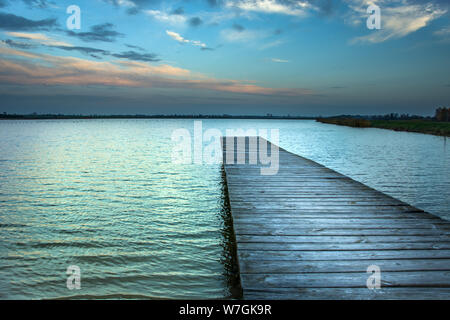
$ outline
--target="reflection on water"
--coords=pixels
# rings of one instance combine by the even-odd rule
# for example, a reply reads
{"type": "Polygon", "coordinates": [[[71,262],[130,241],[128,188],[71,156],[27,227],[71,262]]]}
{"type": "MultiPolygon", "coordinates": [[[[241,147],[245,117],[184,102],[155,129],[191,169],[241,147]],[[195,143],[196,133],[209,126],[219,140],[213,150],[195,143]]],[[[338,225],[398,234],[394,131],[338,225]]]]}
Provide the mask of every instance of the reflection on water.
{"type": "MultiPolygon", "coordinates": [[[[171,132],[179,128],[193,129],[193,120],[57,120],[53,121],[0,121],[0,263],[0,298],[154,298],[236,298],[241,295],[229,209],[220,165],[174,165],[171,160],[171,132]],[[71,264],[81,267],[81,290],[71,291],[66,288],[66,270],[71,264]]],[[[448,218],[450,191],[450,150],[441,137],[376,129],[358,129],[316,123],[312,121],[205,120],[203,129],[218,128],[224,133],[226,128],[280,129],[280,147],[311,159],[420,208],[448,218]]]]}

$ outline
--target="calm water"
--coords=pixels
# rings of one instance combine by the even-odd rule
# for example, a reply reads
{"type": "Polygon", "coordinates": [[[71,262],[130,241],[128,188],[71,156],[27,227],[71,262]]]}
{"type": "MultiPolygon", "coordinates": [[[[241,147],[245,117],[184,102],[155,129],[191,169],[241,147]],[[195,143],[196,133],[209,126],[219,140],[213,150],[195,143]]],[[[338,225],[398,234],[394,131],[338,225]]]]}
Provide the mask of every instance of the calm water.
{"type": "MultiPolygon", "coordinates": [[[[224,219],[220,165],[174,165],[171,161],[171,132],[178,128],[193,129],[193,120],[66,120],[62,121],[0,121],[0,298],[62,298],[66,297],[119,298],[223,298],[235,296],[231,275],[228,225],[224,219]],[[70,264],[81,267],[81,290],[66,289],[66,269],[70,264]]],[[[278,128],[280,132],[280,146],[311,159],[420,208],[450,219],[450,147],[444,138],[427,135],[372,129],[359,129],[322,124],[310,121],[220,120],[203,120],[203,128],[220,128],[224,134],[226,128],[278,128]]]]}

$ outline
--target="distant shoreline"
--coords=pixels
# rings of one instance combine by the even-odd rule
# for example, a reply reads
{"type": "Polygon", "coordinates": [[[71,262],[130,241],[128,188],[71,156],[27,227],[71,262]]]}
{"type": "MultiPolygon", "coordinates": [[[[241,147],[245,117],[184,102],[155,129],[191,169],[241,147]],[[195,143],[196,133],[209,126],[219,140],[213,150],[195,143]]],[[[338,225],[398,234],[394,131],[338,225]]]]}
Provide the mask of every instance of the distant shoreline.
{"type": "Polygon", "coordinates": [[[252,115],[244,115],[240,116],[234,115],[73,115],[39,114],[29,114],[25,115],[15,114],[0,114],[0,120],[78,120],[123,119],[217,119],[231,119],[254,120],[315,120],[321,123],[338,125],[363,128],[378,128],[399,131],[413,132],[441,136],[450,136],[450,122],[443,122],[433,121],[432,118],[412,119],[402,120],[394,119],[390,120],[368,119],[360,117],[329,117],[325,118],[319,117],[293,116],[280,116],[268,115],[264,116],[252,115]]]}
{"type": "Polygon", "coordinates": [[[412,132],[440,136],[450,136],[450,122],[441,122],[437,121],[416,119],[412,120],[371,120],[351,118],[318,118],[316,121],[327,124],[331,124],[345,126],[363,128],[377,128],[398,131],[412,132]]]}
{"type": "Polygon", "coordinates": [[[318,117],[292,116],[267,116],[245,115],[241,116],[229,115],[70,115],[38,114],[21,115],[17,114],[0,114],[0,120],[47,120],[80,119],[264,119],[287,120],[314,120],[318,117]]]}

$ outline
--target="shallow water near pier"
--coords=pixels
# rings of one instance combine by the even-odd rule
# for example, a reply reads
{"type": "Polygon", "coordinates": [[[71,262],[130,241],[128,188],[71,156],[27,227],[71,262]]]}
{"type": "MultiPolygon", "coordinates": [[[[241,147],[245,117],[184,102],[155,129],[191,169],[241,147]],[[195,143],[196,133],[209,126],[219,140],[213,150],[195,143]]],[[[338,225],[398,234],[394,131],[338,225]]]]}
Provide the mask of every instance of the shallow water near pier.
{"type": "MultiPolygon", "coordinates": [[[[174,164],[171,160],[172,147],[171,136],[174,129],[185,128],[193,132],[193,120],[154,120],[119,119],[115,120],[56,120],[0,121],[0,253],[0,299],[93,298],[151,298],[202,298],[209,299],[239,297],[235,286],[229,223],[224,206],[221,165],[174,164]],[[66,268],[75,264],[81,268],[81,290],[69,290],[66,286],[66,268]]],[[[281,147],[319,163],[419,208],[450,220],[450,146],[444,137],[368,128],[362,129],[323,124],[312,121],[284,120],[202,120],[203,129],[216,128],[223,131],[234,128],[279,129],[281,147]]]]}

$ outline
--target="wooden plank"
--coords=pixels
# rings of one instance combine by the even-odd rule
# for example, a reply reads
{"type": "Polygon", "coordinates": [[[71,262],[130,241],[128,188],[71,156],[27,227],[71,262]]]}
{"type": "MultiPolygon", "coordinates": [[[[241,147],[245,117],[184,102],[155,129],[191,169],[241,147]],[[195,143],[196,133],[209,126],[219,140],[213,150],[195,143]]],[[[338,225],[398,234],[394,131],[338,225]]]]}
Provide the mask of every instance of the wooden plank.
{"type": "Polygon", "coordinates": [[[450,300],[450,288],[428,287],[423,287],[419,288],[415,287],[384,287],[372,290],[367,288],[279,288],[275,287],[267,288],[259,288],[247,287],[245,291],[244,298],[252,300],[342,300],[348,300],[352,299],[365,300],[450,300]]]}
{"type": "Polygon", "coordinates": [[[450,249],[450,242],[436,241],[438,242],[403,242],[381,243],[318,243],[298,243],[292,242],[288,243],[284,242],[239,242],[238,244],[240,251],[246,250],[263,251],[278,251],[282,250],[287,251],[361,251],[375,250],[377,251],[390,250],[427,250],[450,249]]]}
{"type": "MultiPolygon", "coordinates": [[[[279,147],[279,172],[275,175],[261,175],[262,164],[224,164],[226,182],[237,245],[237,258],[239,263],[241,282],[245,298],[258,299],[450,299],[450,223],[358,182],[308,159],[292,154],[279,147]],[[374,264],[381,268],[382,290],[370,290],[365,287],[368,276],[367,267],[374,264]]],[[[242,156],[248,161],[250,155],[256,156],[261,143],[267,143],[267,150],[277,150],[275,146],[261,138],[241,137],[247,142],[252,139],[258,143],[250,148],[246,144],[244,150],[233,151],[233,159],[242,156]]],[[[222,140],[224,155],[228,153],[227,141],[222,140]]],[[[237,137],[231,137],[230,141],[237,142],[237,137]]]]}
{"type": "Polygon", "coordinates": [[[247,225],[245,224],[255,225],[259,227],[271,225],[275,227],[285,227],[287,224],[295,227],[320,227],[327,228],[335,226],[342,227],[358,228],[378,226],[391,227],[393,228],[403,226],[416,227],[420,226],[423,227],[448,229],[450,227],[450,223],[442,220],[435,220],[431,221],[422,219],[413,219],[415,220],[407,219],[370,219],[368,218],[364,220],[352,218],[343,219],[337,217],[333,219],[324,219],[320,217],[312,218],[298,217],[294,219],[290,217],[278,218],[248,217],[244,218],[240,217],[235,220],[241,225],[247,225]]]}
{"type": "Polygon", "coordinates": [[[385,212],[383,213],[392,212],[398,212],[401,210],[408,211],[407,208],[402,208],[398,207],[394,208],[389,206],[384,207],[378,206],[343,206],[339,207],[331,205],[327,207],[323,206],[304,206],[293,204],[284,203],[276,204],[272,203],[268,204],[251,205],[247,204],[236,204],[232,201],[230,201],[231,207],[241,210],[249,210],[253,211],[258,210],[271,210],[288,209],[292,211],[297,211],[301,212],[305,211],[314,212],[312,211],[321,212],[361,212],[365,210],[372,212],[385,212]]]}
{"type": "MultiPolygon", "coordinates": [[[[366,272],[341,272],[335,273],[330,272],[326,273],[280,274],[241,274],[241,278],[243,287],[266,288],[277,287],[284,288],[336,288],[345,287],[350,288],[355,287],[366,288],[367,280],[369,276],[366,272]]],[[[382,272],[381,279],[381,287],[446,287],[450,288],[450,271],[407,271],[403,272],[382,272]]]]}
{"type": "Polygon", "coordinates": [[[351,218],[360,220],[371,219],[403,219],[410,220],[429,221],[430,223],[437,222],[442,222],[442,220],[435,217],[431,217],[421,213],[389,213],[391,212],[384,213],[380,212],[376,213],[346,212],[327,212],[323,213],[319,212],[312,213],[308,212],[299,212],[293,213],[285,212],[275,213],[271,212],[239,212],[235,214],[236,221],[241,221],[245,222],[246,219],[253,219],[257,218],[261,220],[270,219],[279,219],[284,221],[284,219],[290,219],[291,221],[307,219],[313,219],[317,218],[324,219],[351,219],[351,218]]]}
{"type": "Polygon", "coordinates": [[[433,229],[414,229],[400,228],[396,229],[390,228],[382,229],[378,228],[372,229],[366,229],[358,228],[360,229],[340,228],[328,229],[306,228],[293,227],[283,228],[273,226],[261,228],[256,228],[252,225],[245,227],[239,224],[239,227],[235,227],[235,233],[241,235],[275,236],[285,235],[288,236],[358,236],[425,236],[438,236],[444,233],[433,229]]]}
{"type": "Polygon", "coordinates": [[[396,271],[450,271],[450,259],[416,259],[412,260],[342,260],[320,261],[262,261],[258,263],[250,264],[244,264],[239,271],[243,274],[275,274],[298,273],[308,273],[312,272],[317,273],[359,272],[365,273],[370,265],[378,265],[383,272],[396,271]]]}
{"type": "Polygon", "coordinates": [[[247,235],[241,235],[237,234],[236,237],[237,242],[257,242],[261,243],[268,242],[283,242],[287,243],[291,242],[302,243],[314,243],[318,244],[323,243],[381,243],[404,242],[439,242],[443,241],[448,242],[450,241],[450,235],[440,236],[430,236],[426,235],[422,236],[353,236],[310,236],[312,235],[304,236],[269,236],[247,235]]]}
{"type": "Polygon", "coordinates": [[[238,250],[238,256],[240,261],[242,260],[253,263],[257,263],[261,261],[285,261],[289,260],[296,261],[317,261],[340,260],[378,260],[395,259],[399,260],[408,259],[450,259],[450,250],[443,249],[441,250],[379,250],[357,251],[281,251],[283,250],[273,251],[268,250],[264,251],[256,250],[257,251],[247,250],[238,250]]]}

